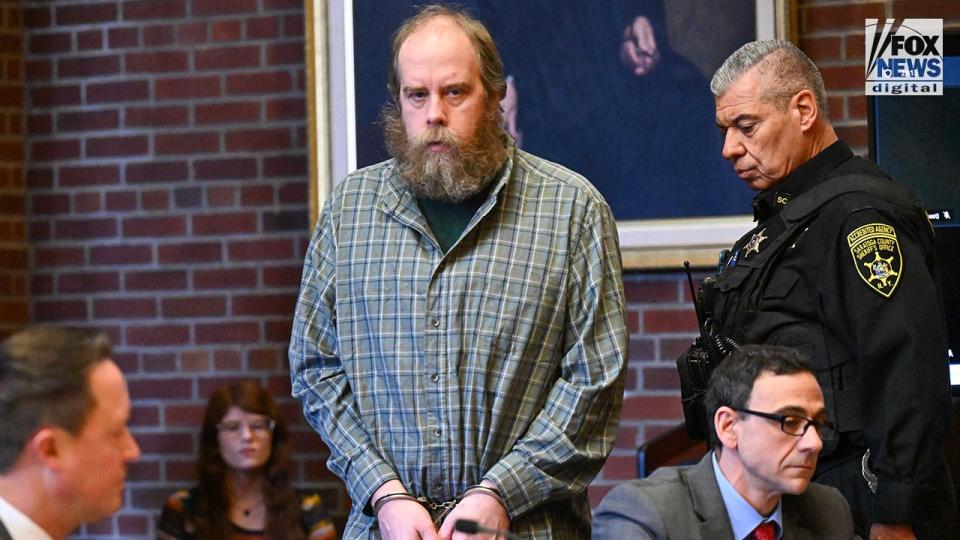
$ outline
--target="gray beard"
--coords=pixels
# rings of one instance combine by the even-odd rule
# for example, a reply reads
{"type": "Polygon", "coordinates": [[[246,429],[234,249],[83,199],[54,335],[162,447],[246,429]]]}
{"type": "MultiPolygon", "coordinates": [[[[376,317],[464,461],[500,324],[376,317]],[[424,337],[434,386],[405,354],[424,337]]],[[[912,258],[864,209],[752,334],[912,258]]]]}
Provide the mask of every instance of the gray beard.
{"type": "Polygon", "coordinates": [[[472,138],[464,144],[450,129],[443,126],[426,129],[411,141],[408,137],[401,116],[395,105],[386,105],[382,113],[385,141],[388,151],[397,160],[399,175],[404,185],[416,196],[434,200],[458,203],[477,195],[493,181],[496,173],[508,157],[508,136],[501,127],[501,116],[498,104],[494,105],[480,121],[472,138]],[[433,152],[427,146],[429,142],[442,142],[448,149],[442,152],[433,152]]]}

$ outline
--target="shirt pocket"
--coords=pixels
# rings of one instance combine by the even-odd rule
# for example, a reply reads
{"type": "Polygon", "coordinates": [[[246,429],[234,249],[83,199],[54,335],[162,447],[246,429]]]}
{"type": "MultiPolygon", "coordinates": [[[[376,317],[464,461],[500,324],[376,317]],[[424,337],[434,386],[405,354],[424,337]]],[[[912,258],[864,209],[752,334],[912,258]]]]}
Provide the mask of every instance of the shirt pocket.
{"type": "Polygon", "coordinates": [[[787,298],[798,282],[800,277],[797,273],[790,270],[782,270],[775,273],[773,277],[767,285],[763,295],[763,299],[780,300],[787,298]]]}

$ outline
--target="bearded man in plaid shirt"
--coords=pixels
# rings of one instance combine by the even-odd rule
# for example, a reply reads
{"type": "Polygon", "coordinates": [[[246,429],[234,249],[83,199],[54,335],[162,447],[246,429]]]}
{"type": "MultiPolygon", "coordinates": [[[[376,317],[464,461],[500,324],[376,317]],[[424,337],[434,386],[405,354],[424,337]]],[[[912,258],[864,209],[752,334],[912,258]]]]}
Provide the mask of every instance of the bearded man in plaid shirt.
{"type": "Polygon", "coordinates": [[[384,110],[385,138],[393,159],[356,171],[336,186],[324,207],[307,252],[289,352],[294,395],[301,400],[306,417],[330,448],[329,468],[344,480],[353,503],[345,538],[468,538],[453,528],[458,519],[473,519],[483,527],[510,530],[523,538],[589,538],[591,513],[586,490],[612,448],[622,399],[627,336],[617,230],[610,208],[595,188],[580,175],[517,149],[502,128],[499,102],[506,90],[502,61],[488,32],[475,18],[447,7],[429,5],[402,25],[394,37],[390,87],[394,102],[384,110]]]}

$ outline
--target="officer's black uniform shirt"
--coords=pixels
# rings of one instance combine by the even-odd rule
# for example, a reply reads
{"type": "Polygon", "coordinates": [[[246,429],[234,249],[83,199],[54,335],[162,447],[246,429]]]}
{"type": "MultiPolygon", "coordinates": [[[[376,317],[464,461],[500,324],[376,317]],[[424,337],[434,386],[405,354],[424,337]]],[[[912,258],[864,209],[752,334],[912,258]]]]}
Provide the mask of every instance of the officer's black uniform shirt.
{"type": "MultiPolygon", "coordinates": [[[[829,417],[840,426],[839,442],[825,443],[817,474],[840,462],[848,463],[870,449],[869,465],[879,478],[877,491],[866,504],[871,522],[916,523],[930,513],[931,505],[942,506],[953,497],[943,489],[946,473],[940,448],[948,430],[949,396],[946,356],[947,343],[934,268],[932,230],[914,196],[873,164],[853,155],[846,143],[838,140],[753,201],[757,226],[735,244],[717,281],[717,299],[713,309],[722,333],[741,343],[764,343],[796,347],[811,358],[824,395],[829,417]],[[867,185],[870,189],[843,191],[845,185],[867,185]]],[[[858,496],[840,486],[848,500],[858,496]]]]}
{"type": "MultiPolygon", "coordinates": [[[[839,140],[796,169],[782,181],[776,185],[774,190],[760,192],[754,199],[753,204],[755,221],[763,222],[776,214],[793,195],[800,195],[816,185],[830,173],[844,174],[848,168],[852,173],[859,164],[853,161],[844,169],[844,164],[850,161],[854,156],[848,145],[839,140]]],[[[887,176],[877,169],[880,174],[887,176]]]]}

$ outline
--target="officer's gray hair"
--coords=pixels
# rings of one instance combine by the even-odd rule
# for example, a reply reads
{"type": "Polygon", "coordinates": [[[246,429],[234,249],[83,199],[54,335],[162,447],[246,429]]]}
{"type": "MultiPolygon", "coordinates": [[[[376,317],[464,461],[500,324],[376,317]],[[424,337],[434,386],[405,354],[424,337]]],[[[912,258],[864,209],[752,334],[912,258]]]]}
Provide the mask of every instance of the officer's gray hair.
{"type": "Polygon", "coordinates": [[[781,111],[785,109],[791,98],[802,90],[807,89],[813,93],[819,110],[819,117],[829,123],[829,115],[825,88],[821,74],[811,59],[788,40],[768,40],[750,42],[742,46],[727,58],[711,79],[710,87],[712,92],[717,98],[726,93],[732,85],[750,70],[756,68],[763,79],[760,98],[765,101],[774,103],[781,111]]]}

